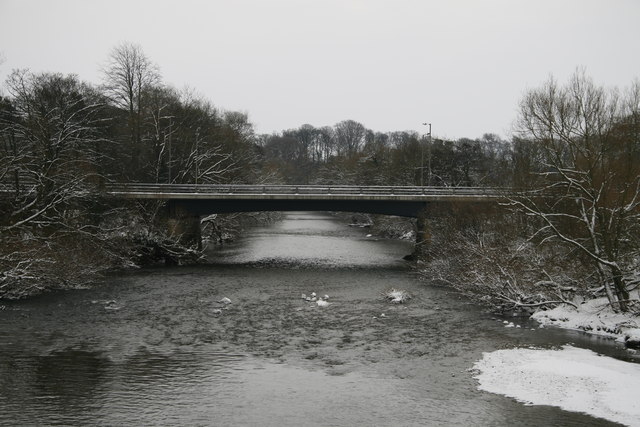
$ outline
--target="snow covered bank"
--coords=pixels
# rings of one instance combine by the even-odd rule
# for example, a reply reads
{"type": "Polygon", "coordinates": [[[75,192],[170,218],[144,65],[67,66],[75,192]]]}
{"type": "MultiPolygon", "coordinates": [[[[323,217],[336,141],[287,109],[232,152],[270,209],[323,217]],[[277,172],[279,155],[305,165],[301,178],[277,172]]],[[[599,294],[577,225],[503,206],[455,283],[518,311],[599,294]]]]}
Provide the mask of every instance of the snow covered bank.
{"type": "Polygon", "coordinates": [[[478,389],[511,397],[526,404],[556,406],[569,411],[580,412],[631,426],[640,426],[640,365],[602,356],[589,350],[575,348],[568,345],[559,350],[523,349],[500,350],[483,354],[483,358],[474,365],[473,369],[480,372],[474,377],[479,381],[478,389]]]}
{"type": "Polygon", "coordinates": [[[564,328],[578,330],[601,335],[613,337],[624,343],[629,347],[640,348],[640,318],[629,314],[614,313],[605,297],[584,302],[576,308],[566,305],[562,305],[550,310],[538,312],[532,315],[533,319],[544,325],[552,325],[564,328]]]}

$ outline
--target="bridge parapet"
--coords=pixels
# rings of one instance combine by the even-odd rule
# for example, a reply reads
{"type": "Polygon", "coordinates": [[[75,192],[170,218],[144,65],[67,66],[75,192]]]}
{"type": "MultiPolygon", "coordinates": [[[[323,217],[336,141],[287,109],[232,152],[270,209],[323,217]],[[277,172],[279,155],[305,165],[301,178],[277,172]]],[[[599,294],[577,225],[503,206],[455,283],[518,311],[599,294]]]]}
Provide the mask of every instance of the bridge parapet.
{"type": "Polygon", "coordinates": [[[426,187],[404,186],[359,186],[337,185],[232,185],[198,184],[160,184],[129,183],[125,184],[107,184],[105,188],[106,193],[112,196],[123,198],[187,199],[213,199],[217,198],[228,199],[236,198],[238,199],[251,198],[255,199],[270,198],[302,199],[309,198],[330,200],[335,199],[350,200],[365,199],[414,200],[418,201],[431,200],[495,200],[506,197],[508,191],[504,188],[472,187],[426,187]]]}

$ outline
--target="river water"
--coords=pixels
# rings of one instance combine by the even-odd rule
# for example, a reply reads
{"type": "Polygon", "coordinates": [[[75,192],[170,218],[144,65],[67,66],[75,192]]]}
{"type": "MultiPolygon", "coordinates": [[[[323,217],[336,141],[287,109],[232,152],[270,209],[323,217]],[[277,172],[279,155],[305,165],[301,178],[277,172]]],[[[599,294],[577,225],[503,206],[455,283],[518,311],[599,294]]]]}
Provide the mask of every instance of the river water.
{"type": "Polygon", "coordinates": [[[503,322],[451,290],[418,279],[401,258],[412,251],[411,243],[369,237],[366,230],[348,227],[327,213],[291,213],[271,226],[250,230],[239,242],[210,251],[211,264],[192,267],[156,268],[115,275],[93,289],[54,293],[26,301],[5,303],[0,311],[0,425],[146,425],[163,426],[226,425],[259,426],[418,426],[441,425],[464,426],[597,426],[614,425],[603,420],[544,406],[526,406],[502,396],[478,391],[470,368],[486,351],[523,346],[553,347],[569,343],[622,358],[625,352],[610,341],[559,330],[540,329],[522,319],[512,319],[520,328],[505,328],[503,322]],[[408,304],[391,305],[380,294],[391,287],[407,290],[413,297],[408,304]],[[302,300],[301,293],[329,294],[328,308],[302,300]],[[224,296],[232,301],[228,306],[218,303],[224,296]]]}

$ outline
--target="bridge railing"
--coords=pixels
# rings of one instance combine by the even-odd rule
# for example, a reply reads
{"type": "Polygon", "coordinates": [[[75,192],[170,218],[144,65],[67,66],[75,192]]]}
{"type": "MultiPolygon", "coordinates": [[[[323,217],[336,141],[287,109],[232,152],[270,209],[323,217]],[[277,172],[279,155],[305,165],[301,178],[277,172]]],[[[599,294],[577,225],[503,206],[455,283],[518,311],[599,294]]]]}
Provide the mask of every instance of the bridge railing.
{"type": "Polygon", "coordinates": [[[413,196],[426,195],[437,195],[500,196],[506,194],[506,189],[481,187],[427,187],[405,186],[362,186],[340,185],[240,185],[230,184],[226,185],[208,184],[158,184],[136,183],[106,184],[105,189],[107,193],[116,194],[145,193],[174,194],[189,194],[198,193],[228,195],[241,194],[292,195],[405,195],[413,196]]]}

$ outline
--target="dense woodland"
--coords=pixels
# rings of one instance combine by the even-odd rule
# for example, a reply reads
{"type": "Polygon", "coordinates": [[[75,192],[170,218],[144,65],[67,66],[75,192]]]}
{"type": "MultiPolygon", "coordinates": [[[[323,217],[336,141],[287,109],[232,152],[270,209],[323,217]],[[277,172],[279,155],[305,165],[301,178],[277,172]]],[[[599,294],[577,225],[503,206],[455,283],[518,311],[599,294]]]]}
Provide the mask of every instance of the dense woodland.
{"type": "MultiPolygon", "coordinates": [[[[4,192],[0,202],[0,298],[28,296],[46,289],[88,286],[102,271],[172,258],[178,262],[198,261],[201,251],[181,245],[177,236],[169,235],[163,223],[164,207],[158,202],[112,205],[99,196],[105,182],[327,184],[461,186],[497,186],[513,189],[498,208],[467,209],[451,206],[429,212],[432,240],[419,249],[418,266],[424,274],[450,283],[500,308],[531,307],[572,299],[575,294],[589,295],[606,294],[616,310],[638,310],[637,303],[628,294],[640,281],[640,81],[621,91],[599,87],[580,70],[564,86],[552,79],[526,94],[520,103],[517,130],[509,141],[490,133],[474,139],[447,140],[411,131],[377,132],[351,119],[318,128],[309,124],[269,135],[256,135],[246,113],[220,110],[193,90],[177,90],[162,80],[159,69],[138,46],[124,43],[107,55],[101,85],[82,82],[77,76],[16,70],[6,80],[0,102],[0,183],[4,192]]],[[[221,216],[213,219],[215,231],[234,224],[221,216]]]]}

